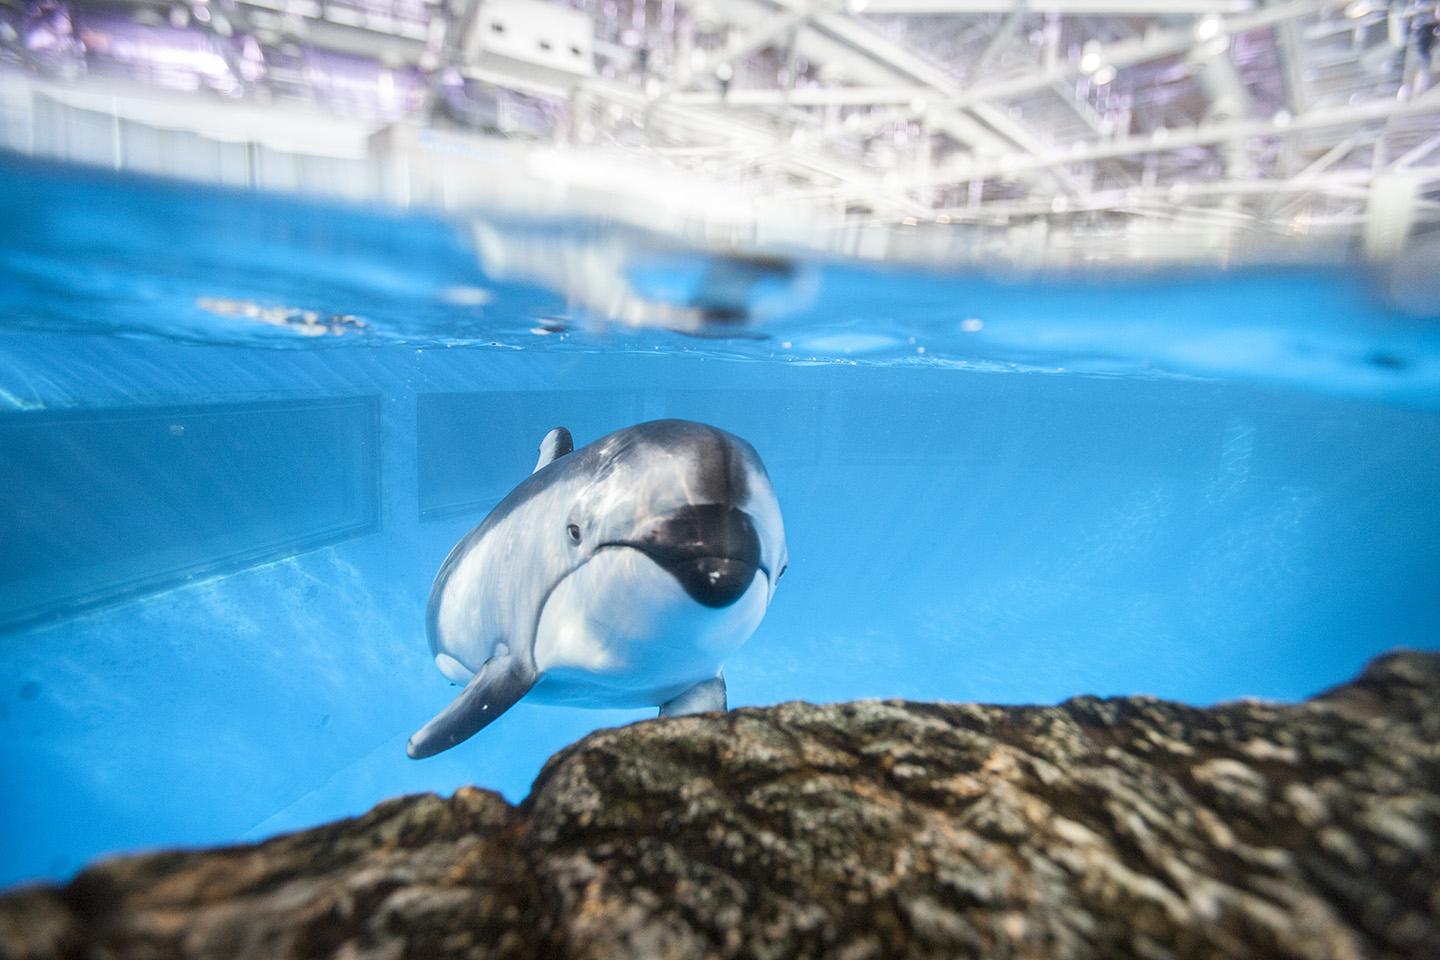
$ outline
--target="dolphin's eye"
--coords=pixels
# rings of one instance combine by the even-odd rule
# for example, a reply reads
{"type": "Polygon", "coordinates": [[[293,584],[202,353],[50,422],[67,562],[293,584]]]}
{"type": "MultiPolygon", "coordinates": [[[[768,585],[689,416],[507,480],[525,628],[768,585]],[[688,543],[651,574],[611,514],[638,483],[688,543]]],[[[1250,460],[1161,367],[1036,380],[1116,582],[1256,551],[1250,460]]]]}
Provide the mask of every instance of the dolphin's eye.
{"type": "Polygon", "coordinates": [[[566,530],[568,536],[572,543],[579,544],[581,539],[581,534],[579,526],[572,523],[567,526],[566,530]]]}
{"type": "Polygon", "coordinates": [[[783,565],[778,574],[776,578],[776,582],[783,578],[788,569],[788,563],[783,565]]]}

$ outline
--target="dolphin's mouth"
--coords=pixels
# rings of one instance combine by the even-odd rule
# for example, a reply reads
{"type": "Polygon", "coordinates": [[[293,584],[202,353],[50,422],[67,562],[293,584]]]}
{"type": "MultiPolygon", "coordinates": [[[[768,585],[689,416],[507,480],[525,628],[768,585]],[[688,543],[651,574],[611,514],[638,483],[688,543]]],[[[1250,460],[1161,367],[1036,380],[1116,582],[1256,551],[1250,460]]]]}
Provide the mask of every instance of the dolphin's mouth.
{"type": "Polygon", "coordinates": [[[718,504],[688,505],[668,515],[645,535],[633,540],[604,543],[601,547],[622,546],[639,550],[672,575],[693,599],[707,607],[721,608],[733,605],[748,589],[761,567],[759,539],[750,516],[738,508],[718,504]]]}

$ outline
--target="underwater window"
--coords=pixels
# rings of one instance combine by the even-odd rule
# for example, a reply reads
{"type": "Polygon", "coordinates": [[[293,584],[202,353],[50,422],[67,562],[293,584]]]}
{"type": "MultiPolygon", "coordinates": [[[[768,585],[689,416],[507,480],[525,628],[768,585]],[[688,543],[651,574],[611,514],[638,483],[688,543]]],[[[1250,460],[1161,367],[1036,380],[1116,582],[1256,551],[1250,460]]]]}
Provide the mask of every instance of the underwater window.
{"type": "Polygon", "coordinates": [[[911,390],[902,395],[851,391],[838,396],[838,420],[846,426],[840,441],[840,460],[846,464],[880,466],[915,465],[931,468],[942,463],[950,476],[984,476],[1004,464],[1014,465],[1042,455],[1047,469],[1057,478],[1075,473],[1192,476],[1214,465],[1224,413],[1209,385],[1175,381],[1068,380],[1036,374],[1023,377],[982,376],[943,391],[911,390]],[[891,411],[906,408],[912,415],[896,421],[891,411]],[[1154,411],[1137,423],[1136,410],[1154,411]]]}
{"type": "Polygon", "coordinates": [[[1,630],[167,588],[203,576],[233,571],[379,530],[379,406],[373,397],[186,406],[94,409],[59,412],[28,412],[0,417],[0,612],[1,630]]]}
{"type": "Polygon", "coordinates": [[[562,425],[570,430],[577,448],[643,418],[644,395],[641,391],[564,390],[560,391],[509,391],[420,394],[417,398],[417,464],[420,519],[434,520],[486,509],[505,496],[534,468],[541,439],[550,429],[562,425]]]}

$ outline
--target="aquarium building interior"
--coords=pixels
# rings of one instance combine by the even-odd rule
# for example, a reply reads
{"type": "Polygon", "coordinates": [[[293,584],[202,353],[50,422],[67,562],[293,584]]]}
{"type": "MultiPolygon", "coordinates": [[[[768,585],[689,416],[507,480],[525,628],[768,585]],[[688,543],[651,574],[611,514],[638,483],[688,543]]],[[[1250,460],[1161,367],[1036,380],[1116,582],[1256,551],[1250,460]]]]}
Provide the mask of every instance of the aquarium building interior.
{"type": "Polygon", "coordinates": [[[548,757],[594,730],[649,719],[655,711],[520,705],[468,742],[426,761],[406,757],[407,738],[457,694],[426,646],[430,583],[454,545],[532,471],[545,433],[567,426],[578,448],[626,426],[666,417],[705,421],[746,439],[763,459],[783,514],[790,569],[759,629],[724,665],[731,707],[871,698],[1054,704],[1072,696],[1144,694],[1204,705],[1243,697],[1294,702],[1345,680],[1386,649],[1440,647],[1440,31],[1435,2],[1359,0],[0,0],[0,754],[5,770],[0,885],[65,881],[100,855],[258,840],[363,812],[394,795],[480,785],[519,803],[548,757]]]}

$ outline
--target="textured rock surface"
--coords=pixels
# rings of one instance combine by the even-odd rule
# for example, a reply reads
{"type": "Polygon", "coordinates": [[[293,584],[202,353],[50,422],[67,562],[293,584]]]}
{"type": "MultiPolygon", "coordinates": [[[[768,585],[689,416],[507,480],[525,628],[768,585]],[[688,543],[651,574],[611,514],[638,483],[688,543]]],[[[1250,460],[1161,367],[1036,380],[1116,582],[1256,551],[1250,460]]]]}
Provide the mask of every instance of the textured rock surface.
{"type": "Polygon", "coordinates": [[[0,954],[13,957],[803,957],[1222,957],[1279,958],[1440,957],[1440,655],[1399,654],[1377,660],[1359,680],[1300,706],[1241,702],[1201,710],[1150,699],[1077,699],[1049,709],[870,701],[823,707],[799,704],[645,723],[592,735],[551,760],[521,808],[479,790],[391,800],[361,818],[251,846],[120,859],[92,867],[66,888],[21,890],[0,901],[0,954]]]}

